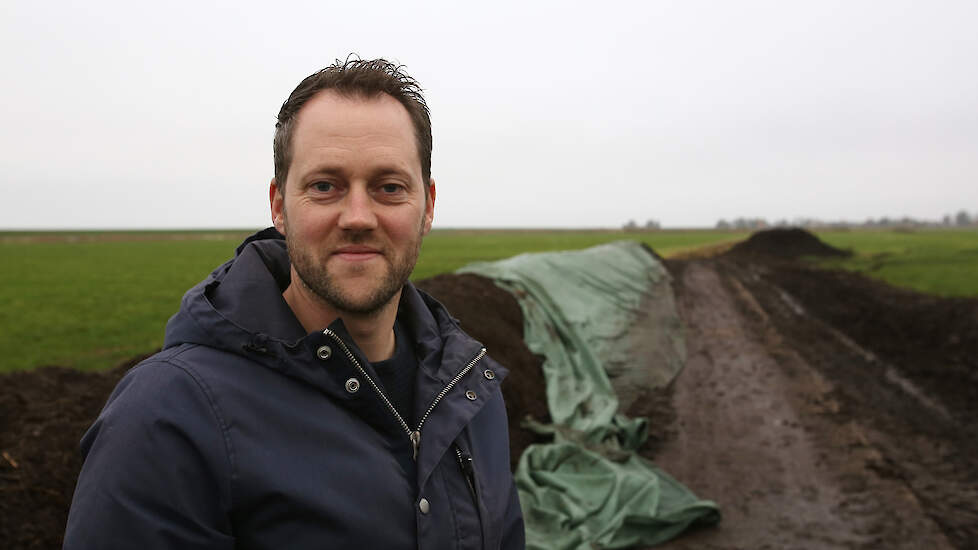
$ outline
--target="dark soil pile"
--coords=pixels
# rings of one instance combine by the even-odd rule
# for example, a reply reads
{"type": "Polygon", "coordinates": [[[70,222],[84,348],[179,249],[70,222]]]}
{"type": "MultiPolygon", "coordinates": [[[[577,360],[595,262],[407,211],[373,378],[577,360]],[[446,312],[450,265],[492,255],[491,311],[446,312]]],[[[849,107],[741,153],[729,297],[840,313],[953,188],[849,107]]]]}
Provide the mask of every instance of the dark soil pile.
{"type": "Polygon", "coordinates": [[[428,292],[445,305],[466,332],[484,344],[490,356],[510,370],[502,386],[509,421],[511,465],[514,471],[519,458],[526,447],[539,440],[539,436],[518,426],[527,415],[541,422],[550,422],[545,393],[545,383],[541,369],[542,357],[534,355],[523,342],[523,316],[519,305],[512,295],[498,287],[489,279],[473,274],[445,274],[418,282],[416,286],[428,292]]]}
{"type": "Polygon", "coordinates": [[[14,372],[0,377],[0,496],[0,547],[11,549],[37,549],[60,548],[70,500],[81,464],[78,442],[104,404],[109,394],[126,370],[147,356],[140,356],[105,372],[83,372],[56,366],[41,367],[27,372],[14,372]]]}
{"type": "Polygon", "coordinates": [[[728,254],[742,256],[759,256],[786,259],[793,259],[805,256],[847,256],[851,253],[827,245],[809,232],[799,228],[780,228],[757,232],[745,241],[738,244],[731,248],[728,254]]]}
{"type": "MultiPolygon", "coordinates": [[[[104,372],[82,372],[62,367],[50,366],[0,376],[0,535],[0,549],[60,549],[71,498],[81,463],[78,445],[83,434],[95,418],[118,381],[129,368],[145,358],[148,353],[104,372]]],[[[502,385],[509,419],[513,468],[526,446],[536,441],[538,436],[519,427],[519,421],[529,414],[542,422],[549,422],[540,358],[531,353],[524,343],[522,313],[514,297],[487,279],[474,275],[443,275],[417,283],[447,306],[466,331],[485,345],[490,355],[511,371],[502,385]]]]}
{"type": "Polygon", "coordinates": [[[810,314],[841,331],[858,345],[870,351],[882,360],[896,367],[928,396],[936,399],[945,410],[954,412],[962,419],[978,420],[978,300],[971,298],[943,298],[890,286],[853,272],[814,269],[796,265],[772,267],[767,277],[792,297],[810,314]]]}

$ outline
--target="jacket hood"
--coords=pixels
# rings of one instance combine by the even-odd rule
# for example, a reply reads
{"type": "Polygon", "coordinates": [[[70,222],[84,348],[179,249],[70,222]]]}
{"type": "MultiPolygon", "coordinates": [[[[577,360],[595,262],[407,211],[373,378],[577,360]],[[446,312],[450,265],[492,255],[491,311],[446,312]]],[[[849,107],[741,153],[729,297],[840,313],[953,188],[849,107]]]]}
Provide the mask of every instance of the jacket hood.
{"type": "Polygon", "coordinates": [[[243,346],[257,343],[270,337],[286,342],[295,342],[304,336],[305,332],[280,293],[290,284],[289,265],[284,238],[272,227],[247,238],[237,249],[234,257],[217,268],[206,278],[186,292],[182,300],[180,310],[167,322],[164,349],[183,344],[198,344],[237,353],[243,350],[243,346]]]}
{"type": "MultiPolygon", "coordinates": [[[[301,352],[314,350],[325,342],[322,330],[309,333],[305,331],[282,296],[290,281],[290,264],[284,238],[273,226],[249,237],[237,248],[235,257],[217,268],[204,280],[187,291],[182,300],[180,310],[167,322],[164,349],[186,344],[203,345],[241,355],[269,367],[318,385],[328,384],[314,354],[301,352]]],[[[444,365],[464,364],[479,352],[482,345],[464,333],[443,305],[408,282],[402,290],[398,313],[413,340],[420,369],[436,382],[447,382],[455,373],[455,369],[444,365]]],[[[327,327],[341,336],[361,363],[368,364],[348,333],[340,318],[327,327]]]]}

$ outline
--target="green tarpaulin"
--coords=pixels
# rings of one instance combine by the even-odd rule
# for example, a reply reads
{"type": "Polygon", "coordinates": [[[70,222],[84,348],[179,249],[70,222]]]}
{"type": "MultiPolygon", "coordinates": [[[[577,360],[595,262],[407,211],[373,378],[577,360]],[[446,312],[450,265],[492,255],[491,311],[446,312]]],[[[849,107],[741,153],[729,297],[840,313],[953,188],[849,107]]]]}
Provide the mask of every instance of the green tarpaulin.
{"type": "Polygon", "coordinates": [[[525,424],[533,430],[554,435],[553,443],[530,445],[522,455],[515,475],[526,522],[527,548],[554,549],[617,548],[658,544],[673,537],[692,524],[719,521],[716,504],[702,500],[635,452],[646,438],[646,418],[625,418],[621,401],[631,402],[642,397],[642,389],[665,386],[681,369],[685,359],[682,331],[666,270],[651,252],[638,243],[622,241],[579,251],[519,255],[499,262],[470,264],[459,271],[487,276],[517,297],[524,315],[524,339],[531,351],[546,356],[543,365],[547,400],[553,423],[547,426],[531,420],[525,424]]]}

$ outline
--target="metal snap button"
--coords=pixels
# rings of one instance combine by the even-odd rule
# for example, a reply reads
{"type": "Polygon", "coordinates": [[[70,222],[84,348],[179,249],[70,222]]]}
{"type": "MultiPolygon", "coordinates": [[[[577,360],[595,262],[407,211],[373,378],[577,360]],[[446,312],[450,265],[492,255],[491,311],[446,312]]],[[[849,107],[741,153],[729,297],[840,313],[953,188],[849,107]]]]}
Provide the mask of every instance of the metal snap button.
{"type": "Polygon", "coordinates": [[[484,377],[489,380],[493,380],[495,378],[495,374],[492,370],[486,369],[484,372],[484,377]]]}
{"type": "Polygon", "coordinates": [[[430,506],[429,501],[425,498],[421,498],[419,502],[419,510],[420,510],[422,514],[426,514],[430,511],[430,506]]]}
{"type": "Polygon", "coordinates": [[[470,400],[471,401],[477,400],[477,396],[475,392],[471,390],[467,390],[465,393],[466,398],[470,400]]]}
{"type": "Polygon", "coordinates": [[[348,393],[355,393],[359,390],[360,386],[360,382],[355,378],[349,378],[345,383],[345,388],[348,393]]]}
{"type": "Polygon", "coordinates": [[[331,357],[332,351],[329,346],[323,345],[318,348],[316,353],[318,357],[322,360],[326,360],[331,357]]]}

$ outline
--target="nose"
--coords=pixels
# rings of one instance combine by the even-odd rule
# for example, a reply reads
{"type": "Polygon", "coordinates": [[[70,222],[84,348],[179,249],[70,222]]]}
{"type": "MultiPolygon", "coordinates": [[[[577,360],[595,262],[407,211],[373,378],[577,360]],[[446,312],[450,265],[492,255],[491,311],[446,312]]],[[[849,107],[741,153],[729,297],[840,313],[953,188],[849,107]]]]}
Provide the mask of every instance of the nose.
{"type": "Polygon", "coordinates": [[[359,231],[374,229],[378,223],[373,202],[365,186],[352,186],[348,192],[340,213],[338,224],[339,228],[346,230],[359,231]]]}

